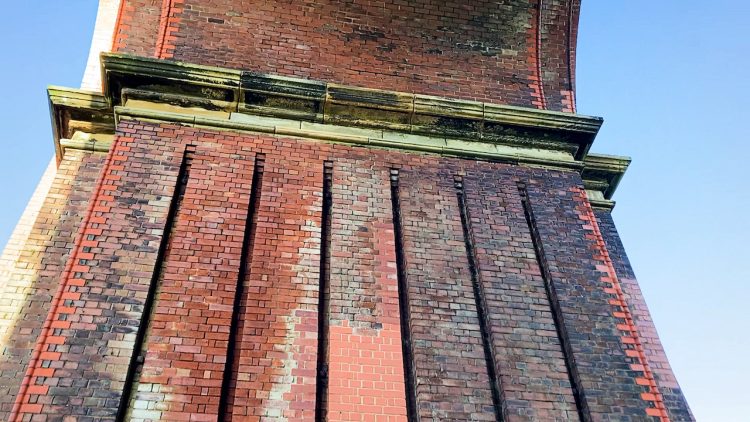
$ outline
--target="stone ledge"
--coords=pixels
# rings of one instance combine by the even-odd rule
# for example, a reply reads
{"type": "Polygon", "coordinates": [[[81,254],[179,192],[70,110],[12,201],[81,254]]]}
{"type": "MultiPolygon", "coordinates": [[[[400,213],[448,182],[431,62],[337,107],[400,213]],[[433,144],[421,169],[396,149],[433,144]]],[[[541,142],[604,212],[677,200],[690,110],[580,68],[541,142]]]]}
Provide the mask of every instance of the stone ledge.
{"type": "Polygon", "coordinates": [[[587,153],[602,122],[602,118],[414,94],[361,88],[314,81],[116,54],[101,54],[104,94],[57,87],[48,88],[57,157],[61,159],[64,147],[93,151],[106,151],[111,141],[116,119],[120,117],[172,122],[192,126],[303,138],[381,148],[392,148],[580,171],[593,206],[610,210],[615,205],[611,198],[629,163],[629,158],[587,153]]]}
{"type": "Polygon", "coordinates": [[[437,97],[408,93],[371,89],[229,69],[117,54],[102,54],[102,68],[106,99],[113,106],[122,105],[129,99],[138,99],[175,105],[274,117],[290,118],[314,122],[350,126],[383,128],[411,133],[436,134],[485,142],[513,145],[537,145],[542,148],[570,151],[577,160],[582,160],[587,153],[603,121],[597,117],[437,97]]]}

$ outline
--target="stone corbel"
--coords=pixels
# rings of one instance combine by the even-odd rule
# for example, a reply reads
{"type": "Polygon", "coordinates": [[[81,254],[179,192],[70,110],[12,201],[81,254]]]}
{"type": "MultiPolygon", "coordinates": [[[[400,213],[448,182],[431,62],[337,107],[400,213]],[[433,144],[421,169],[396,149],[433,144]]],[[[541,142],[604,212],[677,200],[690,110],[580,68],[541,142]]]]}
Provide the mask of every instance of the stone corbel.
{"type": "Polygon", "coordinates": [[[602,209],[610,211],[614,208],[616,202],[611,199],[631,161],[629,157],[616,156],[599,154],[588,154],[584,159],[584,166],[582,172],[582,177],[589,201],[594,208],[602,209]]]}

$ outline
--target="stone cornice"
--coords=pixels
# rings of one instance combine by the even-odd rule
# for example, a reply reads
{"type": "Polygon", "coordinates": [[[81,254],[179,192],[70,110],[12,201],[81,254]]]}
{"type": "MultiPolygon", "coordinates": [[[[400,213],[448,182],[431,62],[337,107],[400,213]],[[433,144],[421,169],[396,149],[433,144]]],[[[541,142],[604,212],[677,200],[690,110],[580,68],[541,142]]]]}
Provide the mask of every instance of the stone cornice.
{"type": "Polygon", "coordinates": [[[62,159],[63,150],[66,146],[61,144],[61,140],[73,138],[75,132],[106,134],[114,134],[114,116],[111,108],[105,97],[101,94],[82,90],[50,86],[47,90],[54,139],[55,151],[58,162],[62,159]]]}
{"type": "Polygon", "coordinates": [[[392,148],[581,171],[585,185],[595,206],[608,209],[615,204],[610,199],[630,159],[587,153],[602,123],[602,118],[391,91],[369,89],[328,83],[117,54],[101,54],[104,94],[54,87],[48,88],[58,159],[65,147],[104,152],[109,146],[116,119],[125,118],[175,122],[183,125],[311,139],[381,148],[392,148]]]}
{"type": "Polygon", "coordinates": [[[593,206],[611,210],[615,204],[611,199],[631,161],[629,157],[616,156],[599,154],[589,154],[583,159],[584,166],[581,174],[590,200],[593,206]]]}

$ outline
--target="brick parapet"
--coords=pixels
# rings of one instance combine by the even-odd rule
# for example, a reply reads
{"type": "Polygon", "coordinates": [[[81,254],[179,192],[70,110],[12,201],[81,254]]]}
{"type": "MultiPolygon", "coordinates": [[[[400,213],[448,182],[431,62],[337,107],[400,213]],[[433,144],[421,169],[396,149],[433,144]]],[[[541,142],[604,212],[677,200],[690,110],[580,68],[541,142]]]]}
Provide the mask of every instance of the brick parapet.
{"type": "Polygon", "coordinates": [[[577,19],[571,14],[575,13],[574,8],[580,6],[580,2],[572,0],[539,0],[537,5],[541,10],[541,25],[538,30],[539,36],[540,78],[546,103],[550,104],[550,107],[561,107],[553,109],[569,112],[575,112],[574,94],[572,83],[575,57],[570,50],[573,41],[571,32],[577,29],[577,19]]]}
{"type": "Polygon", "coordinates": [[[163,0],[120,0],[121,2],[116,23],[114,30],[112,52],[122,52],[126,51],[132,54],[144,57],[154,57],[156,50],[159,33],[162,29],[160,22],[164,7],[163,0]]]}

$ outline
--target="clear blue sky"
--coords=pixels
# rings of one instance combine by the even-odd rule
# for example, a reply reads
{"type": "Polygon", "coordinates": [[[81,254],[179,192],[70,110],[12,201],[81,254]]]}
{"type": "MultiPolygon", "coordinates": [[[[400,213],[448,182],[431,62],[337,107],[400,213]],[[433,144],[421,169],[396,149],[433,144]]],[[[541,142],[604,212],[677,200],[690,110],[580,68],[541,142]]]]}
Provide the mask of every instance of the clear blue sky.
{"type": "MultiPolygon", "coordinates": [[[[750,203],[744,170],[750,163],[748,135],[750,84],[750,36],[747,30],[750,19],[750,3],[742,0],[694,1],[583,1],[578,48],[578,108],[581,113],[603,116],[606,122],[592,150],[598,152],[633,156],[634,161],[616,195],[615,219],[675,372],[699,421],[746,421],[750,416],[750,401],[745,383],[750,377],[750,313],[746,301],[750,295],[749,251],[750,227],[747,216],[750,203]]],[[[95,0],[8,2],[4,6],[0,37],[4,41],[0,74],[3,99],[0,103],[0,180],[0,196],[5,204],[0,210],[0,245],[5,243],[53,151],[45,88],[49,84],[79,87],[95,19],[95,0]]]]}

